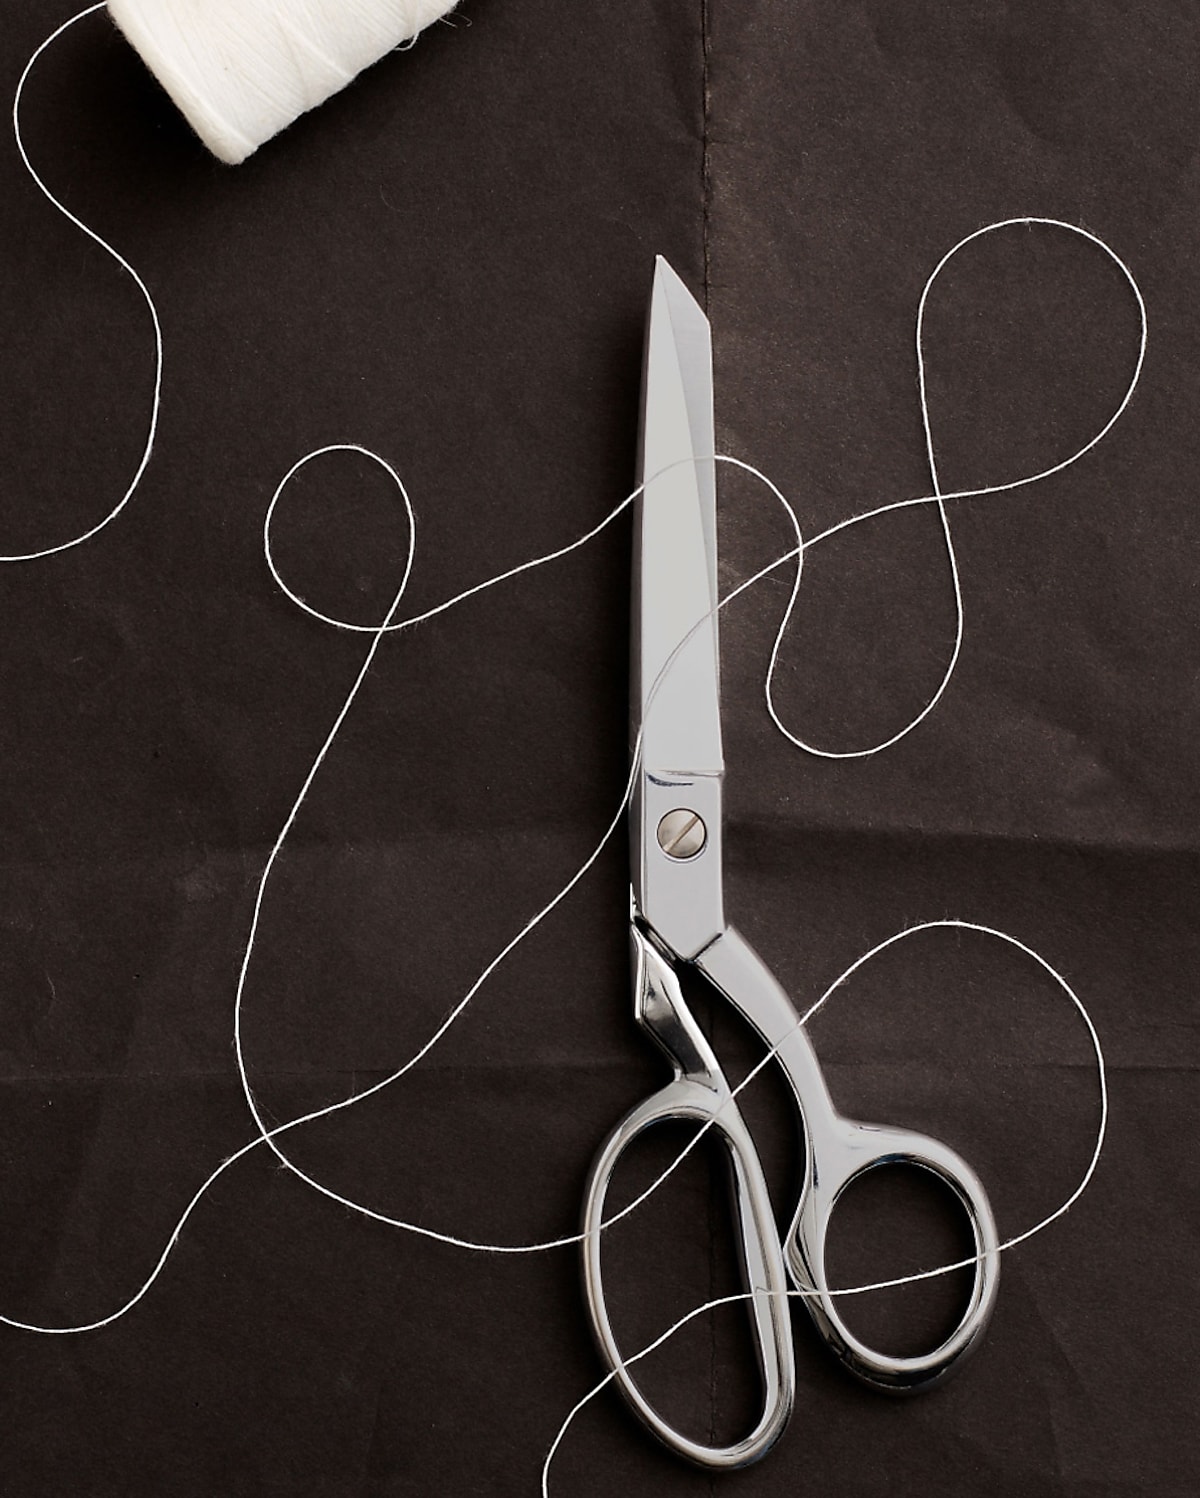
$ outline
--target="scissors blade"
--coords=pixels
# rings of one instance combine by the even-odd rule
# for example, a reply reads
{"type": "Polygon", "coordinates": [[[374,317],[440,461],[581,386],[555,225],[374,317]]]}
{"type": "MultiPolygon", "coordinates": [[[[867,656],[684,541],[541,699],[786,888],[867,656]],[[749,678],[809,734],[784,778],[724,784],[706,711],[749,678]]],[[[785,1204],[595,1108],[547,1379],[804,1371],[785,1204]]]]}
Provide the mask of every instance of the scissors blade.
{"type": "Polygon", "coordinates": [[[647,921],[678,956],[691,957],[723,930],[720,867],[720,780],[723,769],[719,699],[714,434],[711,343],[708,320],[675,272],[660,256],[656,263],[649,318],[643,396],[641,470],[643,490],[636,517],[634,563],[634,715],[642,730],[642,767],[632,811],[631,843],[634,902],[647,921]],[[668,816],[685,829],[698,827],[701,847],[691,851],[659,832],[668,816]]]}
{"type": "Polygon", "coordinates": [[[644,487],[638,512],[635,558],[635,595],[640,645],[636,687],[646,769],[653,772],[719,774],[723,768],[719,711],[714,448],[711,342],[708,320],[671,266],[660,255],[656,262],[649,321],[643,397],[641,476],[644,487]]]}

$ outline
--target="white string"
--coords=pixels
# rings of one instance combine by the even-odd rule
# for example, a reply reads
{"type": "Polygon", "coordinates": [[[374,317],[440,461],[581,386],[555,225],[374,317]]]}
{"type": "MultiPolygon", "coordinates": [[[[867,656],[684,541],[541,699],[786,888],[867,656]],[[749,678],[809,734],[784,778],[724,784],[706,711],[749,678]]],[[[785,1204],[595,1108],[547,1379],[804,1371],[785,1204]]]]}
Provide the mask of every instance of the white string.
{"type": "MultiPolygon", "coordinates": [[[[940,261],[923,290],[918,312],[917,341],[922,412],[934,494],[880,506],[841,522],[805,543],[793,506],[763,473],[737,458],[721,457],[762,480],[785,508],[796,536],[796,546],[745,581],[719,603],[721,608],[780,566],[795,560],[797,577],[773,649],[766,682],[767,707],[780,730],[802,749],[836,759],[878,753],[914,729],[941,699],[957,661],[962,635],[961,593],[944,502],[999,493],[1060,473],[1096,445],[1126,408],[1139,378],[1146,346],[1146,314],[1141,294],[1128,267],[1101,240],[1075,226],[1051,219],[1021,219],[990,225],[963,239],[940,261]],[[1077,233],[1103,249],[1121,269],[1137,300],[1141,322],[1137,366],[1122,401],[1099,434],[1072,456],[1032,476],[978,489],[943,493],[939,487],[927,406],[921,333],[929,290],[949,259],[974,238],[1017,223],[1050,225],[1077,233]],[[935,502],[942,517],[956,599],[956,646],[938,689],[917,718],[890,739],[868,749],[846,752],[821,751],[804,742],[782,724],[773,706],[771,682],[783,636],[797,599],[805,551],[835,533],[891,510],[935,502]]],[[[637,754],[620,805],[595,848],[572,877],[494,958],[426,1043],[389,1077],[350,1097],[273,1128],[267,1128],[254,1099],[242,1051],[241,1018],[245,987],[269,877],[294,821],[359,692],[384,635],[432,617],[490,587],[572,553],[595,537],[638,497],[636,489],[596,525],[574,541],[470,587],[425,612],[402,620],[395,618],[411,574],[415,553],[415,515],[399,475],[383,458],[356,444],[332,444],[300,458],[277,487],[264,521],[264,551],[271,574],[287,596],[313,616],[336,627],[372,635],[364,660],[274,843],[259,882],[235,999],[235,1041],[239,1077],[259,1134],[214,1169],[190,1199],[147,1280],[118,1310],[98,1320],[70,1327],[39,1326],[1,1315],[0,1323],[55,1335],[85,1331],[112,1323],[139,1302],[159,1276],[189,1217],[208,1188],[225,1170],[263,1142],[309,1187],[364,1215],[458,1246],[491,1253],[530,1253],[580,1242],[579,1233],[536,1244],[502,1245],[477,1243],[384,1215],[335,1192],[298,1169],[274,1143],[283,1134],[362,1101],[398,1079],[425,1057],[513,949],[546,919],[591,868],[621,822],[636,775],[637,754]],[[291,477],[315,457],[338,451],[356,452],[381,465],[400,489],[409,526],[409,543],[402,581],[384,618],[378,626],[363,626],[326,615],[309,606],[283,580],[271,554],[270,531],[277,503],[291,477]]],[[[154,399],[145,450],[133,480],[120,501],[100,523],[66,543],[0,560],[21,561],[47,556],[92,538],[126,506],[148,463],[157,423],[162,367],[162,337],[157,312],[147,287],[127,261],[52,195],[28,159],[20,133],[19,108],[25,83],[39,57],[71,24],[103,7],[93,5],[58,28],[34,53],[21,76],[14,99],[13,128],[22,161],[48,202],[109,253],[133,277],[149,307],[155,330],[156,366],[154,399]]],[[[1003,1244],[1006,1249],[1031,1237],[1069,1210],[1090,1181],[1102,1150],[1107,1118],[1107,1093],[1103,1057],[1095,1028],[1081,1000],[1050,964],[1013,936],[969,922],[948,919],[910,928],[887,939],[850,966],[798,1023],[808,1020],[854,972],[882,950],[919,930],[948,927],[979,931],[1007,942],[1031,956],[1062,986],[1084,1019],[1097,1057],[1101,1105],[1100,1120],[1091,1159],[1076,1189],[1053,1213],[1003,1244]]],[[[871,1286],[852,1287],[835,1293],[849,1294],[943,1274],[975,1262],[971,1259],[871,1286]]],[[[608,1222],[627,1214],[659,1186],[698,1142],[699,1134],[649,1189],[608,1222]]],[[[699,1307],[626,1364],[639,1360],[707,1307],[699,1307]]],[[[608,1382],[607,1378],[577,1406],[555,1439],[543,1476],[574,1414],[608,1382]]],[[[767,1054],[732,1094],[736,1096],[773,1057],[767,1054]]]]}
{"type": "MultiPolygon", "coordinates": [[[[1140,290],[1129,268],[1104,241],[1080,226],[1049,217],[1018,217],[992,223],[960,239],[938,262],[925,284],[919,300],[916,327],[919,403],[933,492],[907,504],[936,504],[949,565],[955,610],[955,637],[949,660],[938,685],[919,712],[902,728],[870,747],[839,751],[820,747],[790,730],[778,715],[773,696],[773,682],[782,643],[799,593],[801,548],[792,554],[798,561],[795,583],[772,647],[765,682],[766,708],[779,731],[799,748],[815,756],[833,760],[865,758],[886,750],[906,737],[922,723],[941,701],[957,666],[964,639],[964,606],[957,561],[946,507],[947,501],[990,496],[1026,487],[1064,471],[1090,452],[1107,434],[1126,409],[1140,378],[1147,345],[1147,313],[1140,290]],[[1138,356],[1124,394],[1103,427],[1087,442],[1068,457],[1033,474],[1002,483],[946,492],[941,489],[934,449],[928,400],[923,335],[927,302],[933,286],[948,263],[968,245],[982,237],[1011,227],[1047,226],[1074,234],[1100,249],[1121,272],[1136,301],[1139,318],[1138,356]]],[[[892,511],[901,506],[887,505],[842,521],[811,539],[810,546],[850,527],[892,511]]]]}
{"type": "MultiPolygon", "coordinates": [[[[303,611],[319,621],[345,631],[376,636],[406,629],[429,620],[505,581],[569,555],[597,537],[635,501],[644,486],[636,488],[594,526],[574,540],[549,552],[539,555],[469,587],[421,613],[398,620],[392,618],[396,602],[383,622],[377,625],[357,623],[326,614],[311,605],[290,587],[278,569],[272,552],[271,533],[276,508],[291,478],[312,459],[334,451],[356,451],[384,465],[398,485],[399,479],[383,459],[369,450],[354,444],[335,444],[309,453],[295,463],[278,485],[267,508],[263,531],[264,555],[273,579],[287,597],[303,611]]],[[[412,523],[411,506],[408,514],[412,523]]]]}
{"type": "Polygon", "coordinates": [[[119,501],[98,523],[67,541],[29,552],[0,555],[0,563],[32,561],[66,551],[87,541],[104,529],[126,506],[140,482],[149,460],[158,424],[163,368],[163,343],[160,322],[153,298],[139,273],[115,248],[73,213],[52,193],[34,167],[26,151],[20,124],[20,107],[27,81],[38,60],[53,43],[77,22],[104,9],[103,3],[93,5],[75,15],[54,30],[34,51],[21,74],[14,95],[12,110],[12,126],[16,147],[26,171],[48,202],[73,225],[111,257],[133,280],[147,305],[153,325],[155,352],[154,386],[148,428],[143,450],[132,479],[119,501]]]}

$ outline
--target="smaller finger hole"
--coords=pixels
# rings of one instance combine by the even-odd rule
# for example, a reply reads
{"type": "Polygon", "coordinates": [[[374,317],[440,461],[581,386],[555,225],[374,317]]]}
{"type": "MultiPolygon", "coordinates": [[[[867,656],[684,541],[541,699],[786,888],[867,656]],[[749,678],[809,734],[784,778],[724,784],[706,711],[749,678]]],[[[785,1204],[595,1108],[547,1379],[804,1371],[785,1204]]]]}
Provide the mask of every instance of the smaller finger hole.
{"type": "MultiPolygon", "coordinates": [[[[826,1245],[827,1282],[834,1290],[879,1283],[970,1258],[977,1250],[966,1209],[956,1193],[934,1172],[909,1162],[890,1162],[874,1168],[853,1180],[843,1193],[830,1220],[826,1245]]],[[[969,1303],[975,1273],[970,1267],[895,1287],[835,1297],[839,1316],[856,1338],[888,1357],[917,1357],[936,1350],[954,1333],[969,1303]]]]}

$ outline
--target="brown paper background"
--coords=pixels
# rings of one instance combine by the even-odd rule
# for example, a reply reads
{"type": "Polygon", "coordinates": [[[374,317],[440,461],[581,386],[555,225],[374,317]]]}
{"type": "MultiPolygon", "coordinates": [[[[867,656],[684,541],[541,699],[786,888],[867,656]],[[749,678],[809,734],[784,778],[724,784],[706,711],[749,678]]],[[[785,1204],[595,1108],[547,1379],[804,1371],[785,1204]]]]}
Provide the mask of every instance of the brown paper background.
{"type": "MultiPolygon", "coordinates": [[[[265,504],[292,462],[323,442],[365,443],[397,466],[419,512],[413,609],[574,538],[626,493],[634,466],[642,323],[654,253],[664,253],[704,300],[714,327],[719,445],[777,480],[811,534],[861,509],[929,491],[912,346],[917,296],[938,258],[973,228],[1017,214],[1069,218],[1109,242],[1143,287],[1151,329],[1143,382],[1114,432],[1078,465],[1033,487],[952,507],[967,623],[959,672],[930,720],[886,755],[840,762],[807,759],[774,733],[761,701],[761,675],[790,582],[782,574],[732,605],[723,622],[729,908],[803,1007],[869,946],[905,925],[952,916],[1010,930],[1065,973],[1091,1009],[1110,1063],[1111,1136],[1093,1187],[1063,1222],[1006,1258],[998,1310],[981,1353],[942,1391],[896,1403],[850,1383],[796,1312],[799,1402],[787,1436],[758,1468],[717,1477],[678,1464],[607,1394],[577,1420],[550,1475],[553,1494],[1192,1495],[1200,1472],[1196,1435],[1197,586],[1197,16],[1176,4],[649,0],[616,10],[532,0],[476,0],[234,170],[209,159],[102,15],[83,20],[38,66],[24,116],[28,147],[50,186],[144,274],[164,321],[165,389],[154,459],[129,509],[89,546],[0,571],[0,1312],[54,1326],[107,1316],[145,1280],[195,1187],[252,1134],[231,1053],[234,987],[262,864],[363,656],[364,638],[325,630],[279,596],[261,557],[265,504]]],[[[4,1494],[346,1497],[537,1492],[542,1458],[568,1409],[598,1378],[572,1249],[528,1257],[475,1256],[370,1222],[308,1191],[260,1150],[220,1178],[142,1305],[107,1329],[73,1338],[0,1330],[4,1494]]],[[[276,868],[246,996],[246,1053],[266,1115],[282,1121],[383,1076],[420,1045],[485,964],[584,859],[617,805],[625,779],[628,527],[621,521],[589,548],[386,643],[276,868]]],[[[611,1124],[663,1076],[632,1020],[627,971],[622,841],[500,972],[429,1060],[389,1092],[294,1139],[297,1162],[345,1195],[438,1230],[516,1244],[574,1231],[587,1165],[611,1124]]],[[[1086,1165],[1098,1107],[1084,1028],[1036,965],[983,936],[916,936],[863,974],[813,1026],[837,1101],[850,1113],[936,1132],[981,1171],[1007,1235],[1049,1212],[1086,1165]]],[[[131,281],[36,195],[10,144],[0,149],[1,551],[54,544],[101,518],[136,466],[153,377],[148,313],[131,281]]],[[[1012,230],[953,262],[928,308],[930,406],[944,487],[999,483],[1060,461],[1108,419],[1136,355],[1137,311],[1111,262],[1063,233],[1012,230]]],[[[889,516],[814,551],[776,689],[788,722],[826,746],[850,748],[893,733],[935,687],[953,638],[953,600],[934,514],[889,516]]],[[[310,602],[369,622],[386,608],[404,557],[403,514],[379,472],[351,458],[310,467],[281,506],[277,558],[310,602]]],[[[734,1278],[722,1182],[697,1165],[612,1239],[613,1303],[631,1349],[734,1278]]],[[[648,1387],[695,1433],[733,1436],[753,1405],[753,1363],[738,1316],[697,1324],[645,1372],[648,1387]]],[[[920,1266],[955,1248],[953,1225],[919,1193],[888,1181],[848,1204],[837,1247],[846,1280],[920,1266]]],[[[722,577],[732,585],[787,545],[787,522],[760,486],[721,474],[722,577]]],[[[782,1217],[795,1197],[798,1150],[783,1098],[767,1085],[748,1098],[782,1217]]],[[[2,90],[70,7],[3,0],[2,90]]],[[[857,1313],[901,1348],[928,1334],[950,1303],[938,1285],[857,1313]]],[[[725,1016],[705,1009],[726,1057],[751,1055],[725,1016]]]]}

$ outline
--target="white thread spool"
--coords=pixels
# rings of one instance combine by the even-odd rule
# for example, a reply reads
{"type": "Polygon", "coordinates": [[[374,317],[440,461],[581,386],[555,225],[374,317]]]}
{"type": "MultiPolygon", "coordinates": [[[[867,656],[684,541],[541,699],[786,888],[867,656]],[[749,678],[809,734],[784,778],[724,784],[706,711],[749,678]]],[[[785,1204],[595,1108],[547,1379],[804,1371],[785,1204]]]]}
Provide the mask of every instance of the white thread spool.
{"type": "Polygon", "coordinates": [[[107,0],[108,13],[212,152],[223,161],[235,165],[302,114],[347,85],[359,72],[451,10],[458,0],[107,0]]]}

